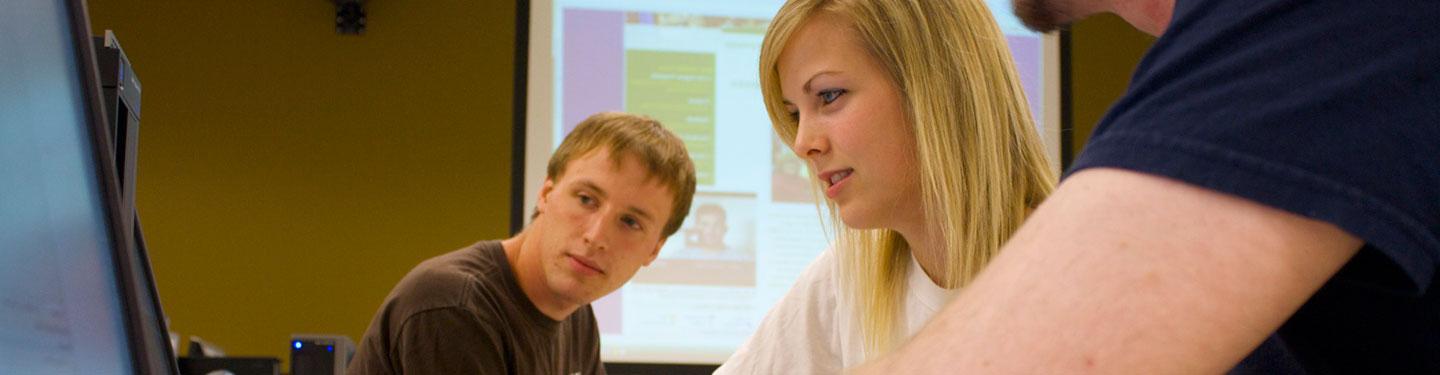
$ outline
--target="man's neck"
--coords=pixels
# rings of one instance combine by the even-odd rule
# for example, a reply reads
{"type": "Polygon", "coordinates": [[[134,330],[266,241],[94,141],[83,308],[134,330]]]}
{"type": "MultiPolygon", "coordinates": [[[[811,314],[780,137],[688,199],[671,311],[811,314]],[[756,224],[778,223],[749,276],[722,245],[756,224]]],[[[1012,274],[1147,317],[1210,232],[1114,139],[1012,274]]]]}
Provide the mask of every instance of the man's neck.
{"type": "Polygon", "coordinates": [[[551,292],[545,278],[542,261],[539,251],[538,244],[534,243],[526,236],[527,232],[523,231],[514,237],[501,241],[507,260],[512,271],[516,276],[518,284],[529,301],[543,314],[555,321],[563,320],[582,306],[565,303],[551,292]]]}

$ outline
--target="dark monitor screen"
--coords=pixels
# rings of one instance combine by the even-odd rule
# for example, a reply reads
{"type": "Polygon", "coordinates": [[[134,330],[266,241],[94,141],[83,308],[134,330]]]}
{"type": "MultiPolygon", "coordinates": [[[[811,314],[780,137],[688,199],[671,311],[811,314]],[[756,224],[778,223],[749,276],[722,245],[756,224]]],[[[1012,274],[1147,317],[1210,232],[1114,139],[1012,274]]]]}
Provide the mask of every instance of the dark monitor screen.
{"type": "Polygon", "coordinates": [[[78,0],[7,0],[0,4],[0,108],[0,373],[29,374],[136,374],[139,346],[134,344],[133,292],[121,280],[130,261],[125,256],[128,230],[119,219],[115,181],[102,128],[95,71],[83,6],[78,0]]]}

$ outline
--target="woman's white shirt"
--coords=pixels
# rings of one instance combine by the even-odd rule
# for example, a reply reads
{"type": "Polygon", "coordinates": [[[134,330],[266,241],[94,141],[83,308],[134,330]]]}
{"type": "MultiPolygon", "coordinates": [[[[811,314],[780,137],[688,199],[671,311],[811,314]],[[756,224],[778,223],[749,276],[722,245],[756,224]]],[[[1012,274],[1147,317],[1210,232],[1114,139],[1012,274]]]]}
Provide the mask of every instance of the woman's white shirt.
{"type": "MultiPolygon", "coordinates": [[[[834,374],[864,362],[863,342],[852,296],[841,291],[839,263],[832,249],[826,249],[811,263],[788,292],[768,313],[752,336],[717,370],[715,374],[834,374]]],[[[956,295],[955,291],[943,289],[932,282],[914,259],[910,257],[903,309],[900,315],[904,318],[905,338],[912,336],[956,295]]]]}

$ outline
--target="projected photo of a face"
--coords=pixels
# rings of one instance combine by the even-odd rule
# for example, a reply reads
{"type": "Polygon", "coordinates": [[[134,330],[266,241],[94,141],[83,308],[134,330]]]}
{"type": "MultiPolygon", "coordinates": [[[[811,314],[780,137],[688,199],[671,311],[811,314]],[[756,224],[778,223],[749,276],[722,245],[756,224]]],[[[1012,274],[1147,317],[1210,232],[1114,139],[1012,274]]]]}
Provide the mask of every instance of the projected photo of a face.
{"type": "Polygon", "coordinates": [[[670,238],[662,249],[657,260],[637,274],[632,282],[643,283],[732,286],[737,285],[754,285],[755,275],[755,194],[749,193],[697,192],[692,203],[692,211],[676,235],[670,238]]]}

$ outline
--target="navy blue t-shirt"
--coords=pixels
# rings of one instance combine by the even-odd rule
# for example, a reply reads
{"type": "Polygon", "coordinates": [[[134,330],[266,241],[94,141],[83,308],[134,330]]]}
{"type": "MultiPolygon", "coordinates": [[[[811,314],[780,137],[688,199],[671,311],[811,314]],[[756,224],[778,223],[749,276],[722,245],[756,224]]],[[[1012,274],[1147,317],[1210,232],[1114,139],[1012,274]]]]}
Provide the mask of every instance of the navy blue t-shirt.
{"type": "Polygon", "coordinates": [[[1440,288],[1436,272],[1440,256],[1440,0],[1178,0],[1171,23],[1138,67],[1128,92],[1102,120],[1070,173],[1092,167],[1113,167],[1168,177],[1333,224],[1366,241],[1361,251],[1271,337],[1234,369],[1238,373],[1440,373],[1440,288]]]}

